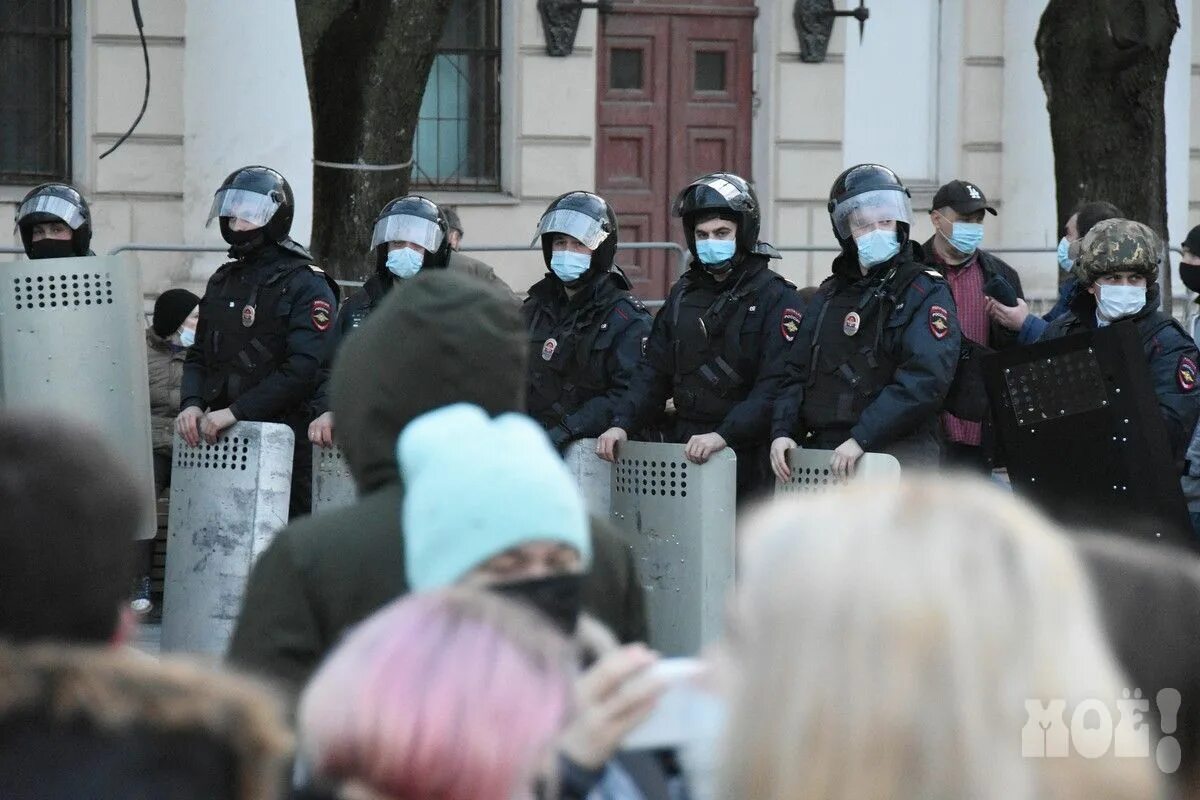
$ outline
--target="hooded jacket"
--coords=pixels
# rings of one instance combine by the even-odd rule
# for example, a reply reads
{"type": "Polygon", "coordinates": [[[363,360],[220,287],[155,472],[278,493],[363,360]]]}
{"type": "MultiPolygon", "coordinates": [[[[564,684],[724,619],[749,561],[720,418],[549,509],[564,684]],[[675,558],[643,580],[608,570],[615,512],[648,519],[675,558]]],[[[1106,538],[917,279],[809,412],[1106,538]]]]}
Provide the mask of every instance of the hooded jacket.
{"type": "MultiPolygon", "coordinates": [[[[382,264],[366,281],[358,292],[352,295],[340,308],[328,341],[317,376],[317,385],[311,401],[311,413],[314,418],[330,410],[330,380],[332,373],[332,363],[344,337],[362,324],[379,303],[400,282],[382,264]]],[[[474,276],[492,285],[510,298],[513,303],[519,305],[521,301],[488,264],[452,250],[445,268],[450,271],[474,276]]]]}
{"type": "MultiPolygon", "coordinates": [[[[340,351],[332,376],[332,401],[341,446],[359,494],[354,505],[298,520],[279,533],[254,566],[228,653],[230,661],[299,689],[347,629],[406,591],[403,532],[399,524],[403,490],[395,455],[396,438],[409,421],[426,412],[458,401],[478,405],[492,415],[524,409],[525,334],[519,308],[503,289],[449,270],[418,273],[401,292],[391,292],[340,351]]],[[[643,601],[630,554],[611,531],[593,522],[593,565],[585,592],[585,607],[628,639],[643,638],[645,631],[643,601]]]]}
{"type": "Polygon", "coordinates": [[[278,705],[260,689],[240,679],[180,662],[158,662],[133,651],[55,646],[10,647],[0,645],[0,796],[8,800],[134,800],[168,797],[172,800],[275,800],[289,739],[278,705]]]}

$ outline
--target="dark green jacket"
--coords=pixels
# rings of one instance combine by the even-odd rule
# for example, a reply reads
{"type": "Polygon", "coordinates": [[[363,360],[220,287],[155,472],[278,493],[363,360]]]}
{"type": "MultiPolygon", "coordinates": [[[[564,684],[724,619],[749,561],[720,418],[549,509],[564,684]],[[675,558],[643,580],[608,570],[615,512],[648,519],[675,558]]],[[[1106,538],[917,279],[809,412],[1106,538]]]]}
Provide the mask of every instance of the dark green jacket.
{"type": "MultiPolygon", "coordinates": [[[[391,292],[341,350],[332,376],[332,404],[338,423],[338,439],[360,493],[355,505],[298,520],[280,532],[254,566],[227,658],[237,666],[278,681],[297,692],[346,630],[407,590],[400,513],[403,491],[394,452],[399,431],[417,415],[454,402],[476,403],[492,414],[524,408],[525,336],[519,309],[501,288],[451,271],[430,271],[408,281],[403,292],[391,292]]],[[[594,561],[584,607],[628,641],[645,638],[643,598],[630,553],[607,527],[593,526],[594,561]]]]}

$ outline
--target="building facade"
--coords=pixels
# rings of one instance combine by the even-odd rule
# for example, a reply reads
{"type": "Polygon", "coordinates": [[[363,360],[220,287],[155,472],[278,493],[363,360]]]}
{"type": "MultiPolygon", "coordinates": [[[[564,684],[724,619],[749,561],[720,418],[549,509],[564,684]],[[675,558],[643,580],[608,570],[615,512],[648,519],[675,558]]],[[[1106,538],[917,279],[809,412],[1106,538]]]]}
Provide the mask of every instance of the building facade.
{"type": "MultiPolygon", "coordinates": [[[[785,251],[781,271],[800,286],[818,283],[827,273],[831,254],[787,250],[834,245],[825,205],[831,180],[847,165],[873,160],[895,167],[912,189],[920,239],[931,233],[926,212],[936,186],[954,177],[976,181],[1001,213],[987,222],[986,248],[1053,248],[1058,239],[1048,118],[1032,45],[1043,3],[1005,0],[874,0],[861,42],[856,22],[837,21],[823,63],[802,63],[791,0],[617,0],[612,14],[583,10],[570,56],[550,56],[536,0],[456,0],[427,87],[418,129],[412,190],[458,207],[469,245],[528,245],[541,211],[555,195],[576,188],[595,190],[611,199],[620,214],[624,241],[683,241],[668,208],[676,191],[701,172],[724,168],[751,176],[763,204],[763,237],[785,251]]],[[[152,75],[148,109],[135,134],[109,157],[97,160],[131,123],[141,104],[144,81],[140,41],[126,0],[0,0],[0,209],[8,214],[29,187],[56,174],[74,181],[92,201],[98,253],[124,242],[221,244],[217,231],[203,227],[213,191],[229,171],[248,162],[274,165],[290,179],[299,198],[295,237],[306,242],[311,228],[312,150],[311,126],[293,2],[289,0],[184,0],[142,4],[152,75]]],[[[1182,26],[1173,43],[1166,101],[1169,227],[1175,244],[1200,216],[1200,82],[1192,0],[1180,0],[1182,26]]],[[[201,285],[222,256],[143,253],[144,288],[148,296],[172,285],[201,285]]],[[[662,298],[678,262],[667,253],[640,250],[621,255],[643,298],[662,298]]],[[[1050,295],[1057,277],[1049,252],[1007,253],[1032,295],[1050,295]]],[[[519,291],[544,271],[537,252],[480,253],[519,291]]]]}

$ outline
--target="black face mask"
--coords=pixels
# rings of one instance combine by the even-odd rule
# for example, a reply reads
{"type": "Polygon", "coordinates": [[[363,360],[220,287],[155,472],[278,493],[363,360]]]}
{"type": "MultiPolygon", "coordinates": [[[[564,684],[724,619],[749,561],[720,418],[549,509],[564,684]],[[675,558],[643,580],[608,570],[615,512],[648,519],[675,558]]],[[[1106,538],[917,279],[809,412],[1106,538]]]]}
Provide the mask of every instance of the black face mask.
{"type": "Polygon", "coordinates": [[[1200,265],[1181,263],[1179,267],[1180,275],[1182,282],[1191,291],[1200,293],[1200,265]]]}
{"type": "Polygon", "coordinates": [[[49,238],[31,242],[30,248],[31,252],[31,258],[36,259],[65,258],[76,256],[73,240],[47,239],[49,238]]]}
{"type": "Polygon", "coordinates": [[[509,599],[524,603],[538,610],[563,633],[569,637],[574,636],[582,608],[582,592],[584,575],[580,573],[563,574],[493,585],[489,587],[495,593],[509,599]]]}
{"type": "Polygon", "coordinates": [[[242,256],[251,254],[266,241],[262,227],[246,231],[235,231],[230,228],[227,218],[221,218],[220,226],[222,235],[226,242],[231,245],[231,249],[237,255],[242,256]]]}

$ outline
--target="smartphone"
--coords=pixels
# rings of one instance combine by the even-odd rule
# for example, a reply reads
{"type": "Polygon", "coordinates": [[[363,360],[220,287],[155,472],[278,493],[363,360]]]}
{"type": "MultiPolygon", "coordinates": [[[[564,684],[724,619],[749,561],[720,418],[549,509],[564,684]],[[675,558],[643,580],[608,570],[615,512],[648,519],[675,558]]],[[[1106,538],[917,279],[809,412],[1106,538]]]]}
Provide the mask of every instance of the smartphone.
{"type": "Polygon", "coordinates": [[[620,747],[624,750],[640,750],[677,748],[702,735],[704,727],[715,724],[709,712],[712,705],[711,693],[698,685],[698,678],[707,670],[703,662],[694,658],[667,658],[659,661],[647,670],[647,677],[665,683],[667,688],[651,715],[625,738],[620,747]]]}

